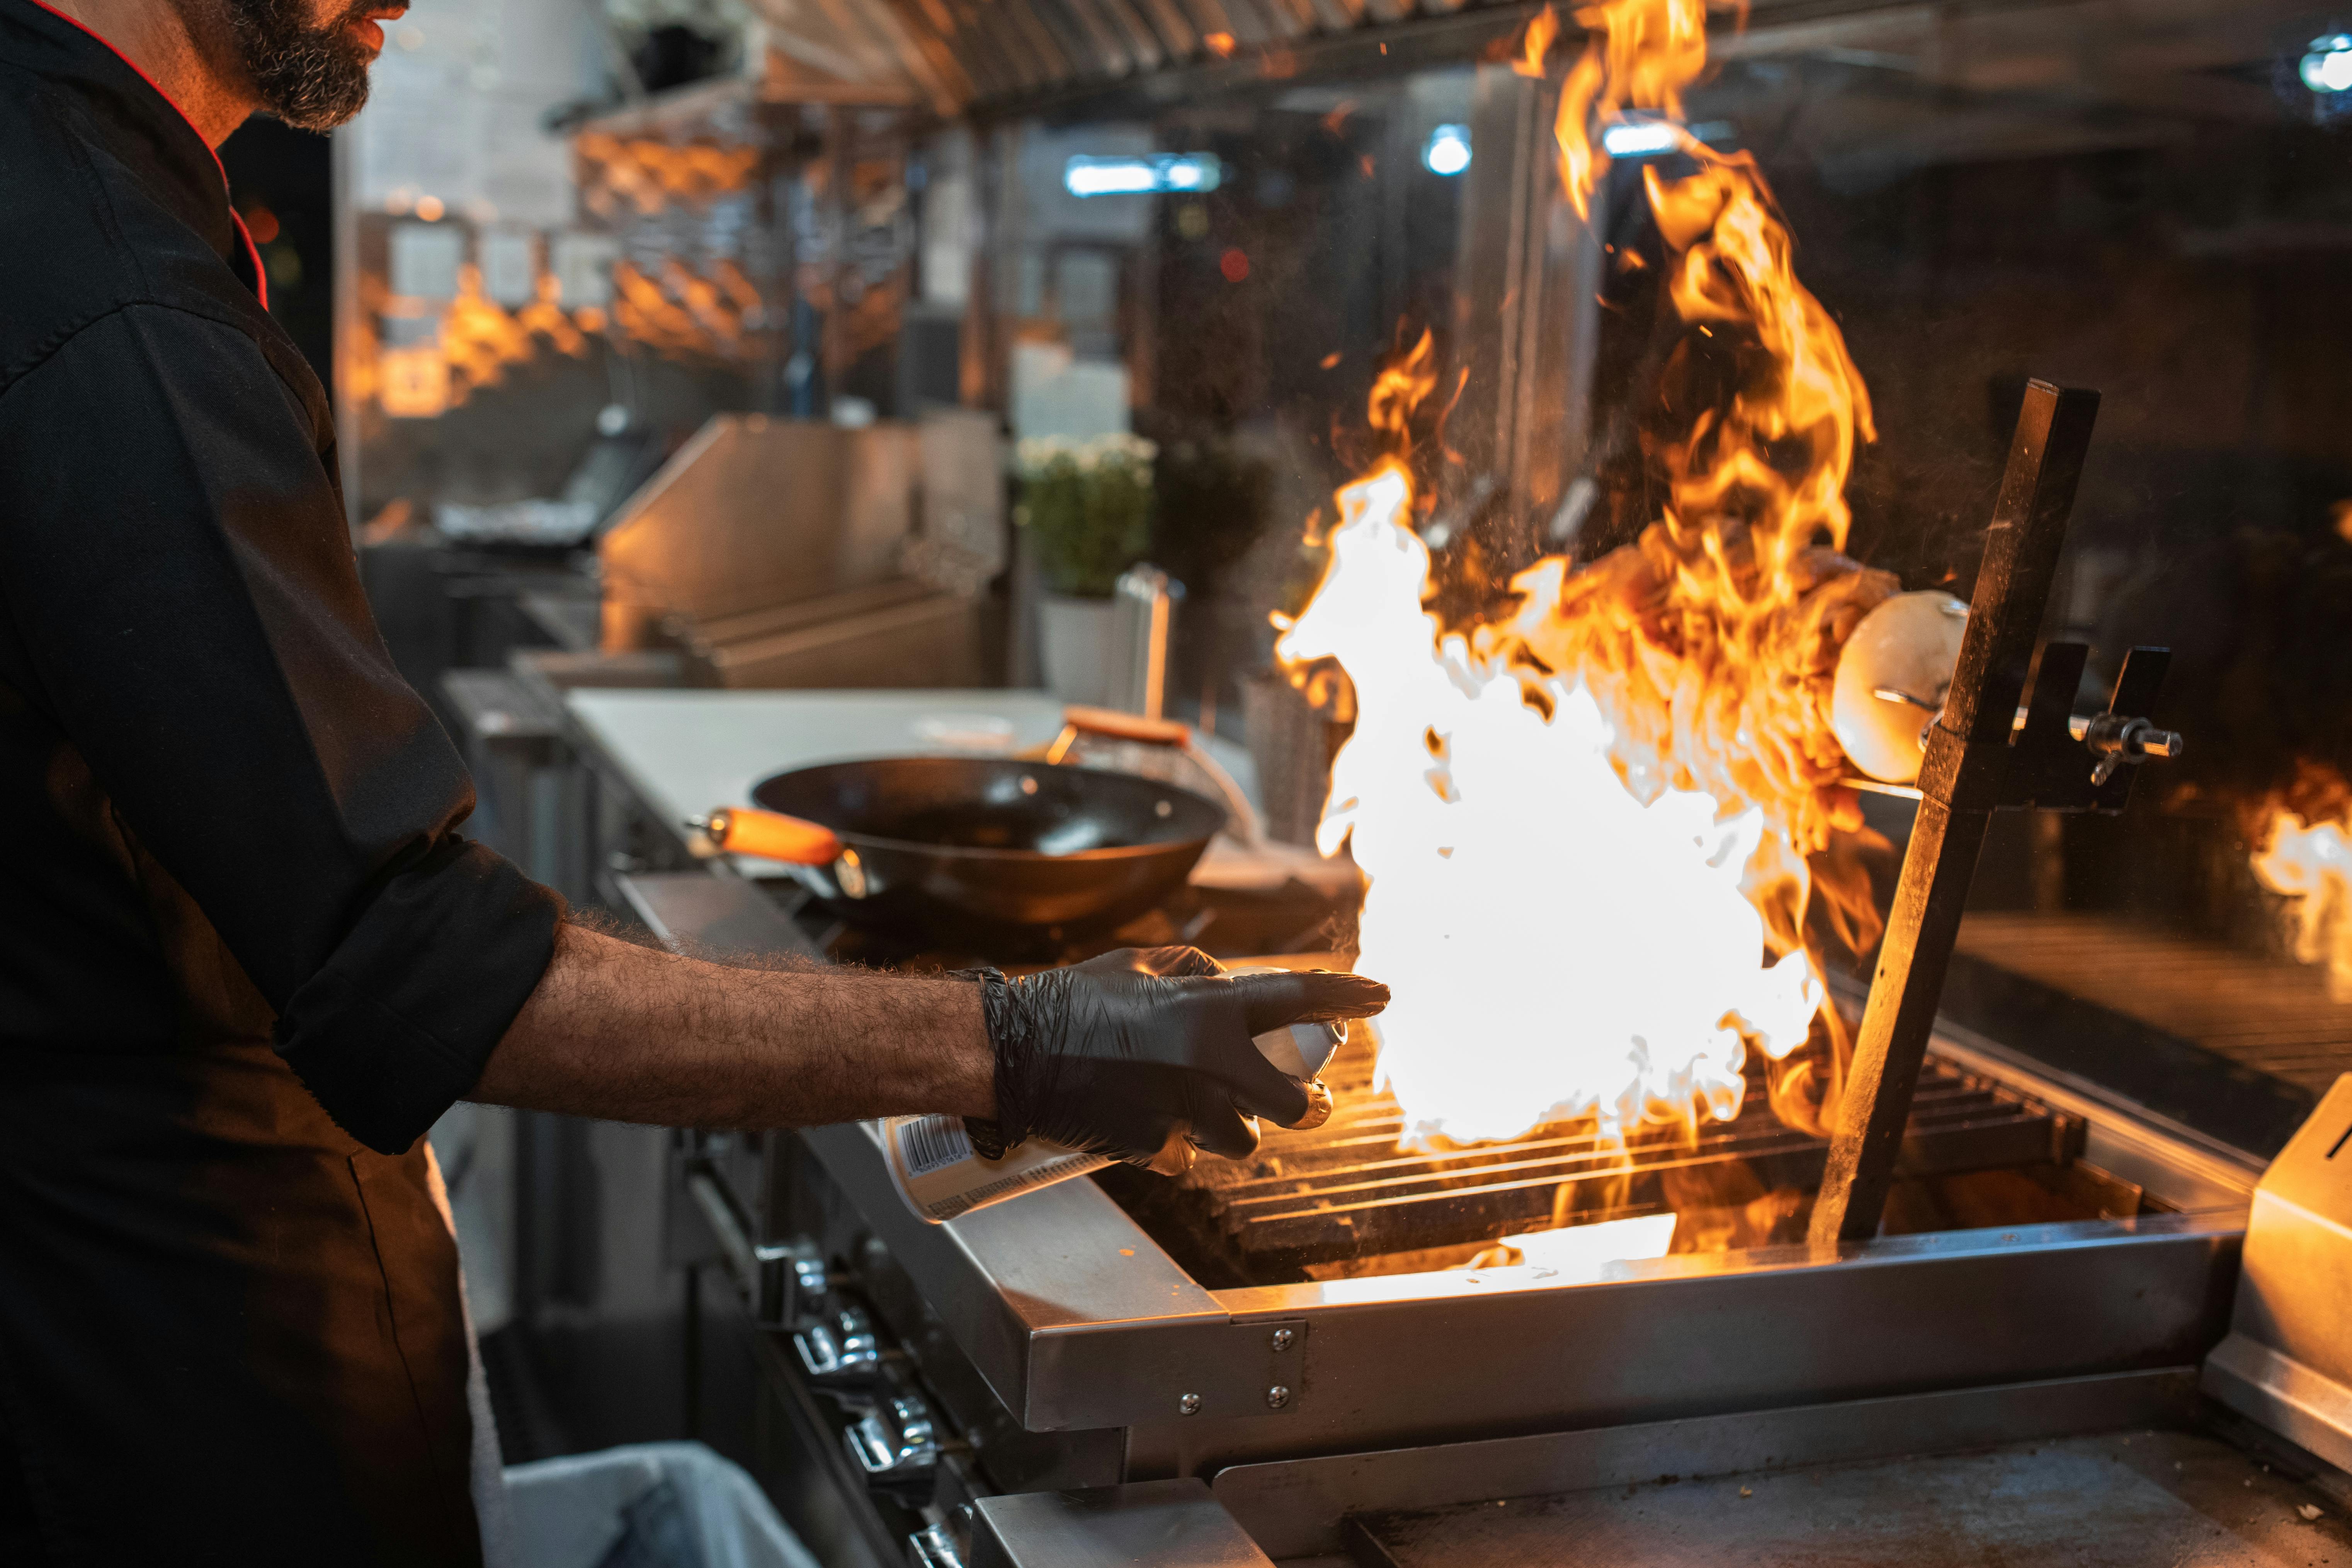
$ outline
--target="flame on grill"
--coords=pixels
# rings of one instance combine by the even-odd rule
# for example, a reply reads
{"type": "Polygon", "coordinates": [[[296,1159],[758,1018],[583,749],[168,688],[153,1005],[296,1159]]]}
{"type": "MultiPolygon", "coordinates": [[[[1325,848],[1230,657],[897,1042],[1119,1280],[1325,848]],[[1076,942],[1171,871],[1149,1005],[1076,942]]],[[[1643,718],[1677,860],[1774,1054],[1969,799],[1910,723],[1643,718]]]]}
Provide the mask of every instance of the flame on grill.
{"type": "Polygon", "coordinates": [[[2352,1001],[2352,784],[2326,765],[2305,762],[2299,765],[2294,784],[2277,794],[2260,810],[2252,867],[2261,884],[2288,900],[2286,912],[2299,961],[2327,966],[2330,994],[2338,1001],[2352,1001]]]}
{"type": "MultiPolygon", "coordinates": [[[[1426,337],[1381,374],[1367,412],[1382,456],[1340,493],[1326,579],[1276,647],[1294,669],[1328,658],[1352,681],[1358,721],[1334,768],[1318,847],[1331,855],[1348,839],[1369,879],[1358,962],[1392,987],[1380,1028],[1382,1073],[1406,1110],[1410,1139],[1470,1142],[1512,1137],[1543,1122],[1591,1113],[1608,1130],[1737,1114],[1749,1046],[1769,1060],[1775,1110],[1816,1131],[1833,1111],[1843,1043],[1802,937],[1816,901],[1857,949],[1875,936],[1867,889],[1853,875],[1822,882],[1832,827],[1860,826],[1828,716],[1836,657],[1853,626],[1898,584],[1841,556],[1850,519],[1843,495],[1856,438],[1872,438],[1868,395],[1833,322],[1793,274],[1790,237],[1751,159],[1712,150],[1683,132],[1684,174],[1645,166],[1642,184],[1667,253],[1661,284],[1684,329],[1645,426],[1644,452],[1667,482],[1665,506],[1635,543],[1580,570],[1557,556],[1518,574],[1484,621],[1450,629],[1425,609],[1431,556],[1418,534],[1409,429],[1437,385],[1426,337]],[[1677,428],[1655,428],[1668,407],[1684,407],[1677,428]]],[[[1568,77],[1557,133],[1567,196],[1584,214],[1609,165],[1600,132],[1633,115],[1680,125],[1682,91],[1706,65],[1704,0],[1612,0],[1575,13],[1591,40],[1568,77]]],[[[1524,65],[1540,61],[1554,26],[1547,11],[1524,39],[1524,65]]]]}

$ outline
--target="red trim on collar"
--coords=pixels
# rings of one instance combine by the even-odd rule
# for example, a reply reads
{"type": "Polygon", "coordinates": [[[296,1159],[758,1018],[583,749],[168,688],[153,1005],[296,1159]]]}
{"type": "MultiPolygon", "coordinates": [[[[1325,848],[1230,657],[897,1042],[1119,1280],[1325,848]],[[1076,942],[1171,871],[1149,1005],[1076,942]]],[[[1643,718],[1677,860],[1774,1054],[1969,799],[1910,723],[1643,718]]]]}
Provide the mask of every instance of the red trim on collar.
{"type": "Polygon", "coordinates": [[[253,270],[257,301],[266,311],[268,308],[268,281],[257,247],[246,221],[232,205],[230,215],[253,270]]]}
{"type": "MultiPolygon", "coordinates": [[[[121,60],[187,123],[211,155],[222,180],[225,201],[229,192],[228,178],[217,153],[196,128],[187,112],[142,67],[93,28],[43,0],[30,0],[33,5],[87,35],[121,60]]],[[[268,283],[257,248],[242,217],[232,206],[229,213],[252,266],[257,300],[264,309],[268,309],[268,283]]]]}

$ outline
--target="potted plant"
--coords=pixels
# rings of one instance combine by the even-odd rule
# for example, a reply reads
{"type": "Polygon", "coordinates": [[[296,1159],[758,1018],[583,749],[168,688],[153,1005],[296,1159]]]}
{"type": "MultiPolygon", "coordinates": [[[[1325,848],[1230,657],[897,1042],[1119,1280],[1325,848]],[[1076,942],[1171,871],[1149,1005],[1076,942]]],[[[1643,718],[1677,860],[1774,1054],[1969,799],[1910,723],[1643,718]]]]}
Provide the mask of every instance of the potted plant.
{"type": "Polygon", "coordinates": [[[1119,574],[1142,558],[1151,541],[1154,444],[1129,435],[1109,435],[1081,441],[1049,437],[1021,441],[1014,451],[1020,490],[1014,522],[1028,531],[1042,582],[1040,652],[1047,687],[1066,702],[1103,702],[1111,662],[1112,595],[1119,574]]]}

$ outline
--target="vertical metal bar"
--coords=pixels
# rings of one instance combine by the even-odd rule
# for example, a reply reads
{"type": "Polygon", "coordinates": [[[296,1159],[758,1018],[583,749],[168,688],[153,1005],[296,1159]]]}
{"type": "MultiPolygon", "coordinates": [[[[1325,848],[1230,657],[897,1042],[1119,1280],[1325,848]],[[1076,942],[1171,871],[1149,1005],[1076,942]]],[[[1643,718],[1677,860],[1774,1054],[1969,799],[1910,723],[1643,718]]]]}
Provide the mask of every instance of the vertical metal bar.
{"type": "Polygon", "coordinates": [[[1930,733],[1919,782],[1923,796],[1900,876],[1853,1061],[1843,1089],[1824,1179],[1810,1223],[1815,1246],[1870,1238],[1877,1233],[1976,861],[2010,762],[2010,741],[2098,404],[2097,393],[2029,383],[1984,554],[1966,635],[1946,706],[1930,733]]]}

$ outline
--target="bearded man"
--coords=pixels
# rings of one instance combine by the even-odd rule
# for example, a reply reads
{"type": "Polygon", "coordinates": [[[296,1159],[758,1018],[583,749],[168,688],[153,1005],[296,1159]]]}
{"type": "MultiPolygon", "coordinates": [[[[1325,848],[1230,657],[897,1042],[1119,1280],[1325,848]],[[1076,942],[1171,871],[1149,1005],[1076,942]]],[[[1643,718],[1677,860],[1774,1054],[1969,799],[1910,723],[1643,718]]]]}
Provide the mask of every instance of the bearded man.
{"type": "Polygon", "coordinates": [[[321,387],[264,308],[265,281],[213,150],[257,109],[317,130],[356,112],[395,0],[0,0],[0,1563],[464,1564],[481,1561],[457,1268],[423,1131],[456,1099],[667,1124],[768,1128],[922,1110],[990,1120],[1008,1144],[1032,1133],[1154,1164],[1254,1148],[1256,1114],[1296,1121],[1308,1100],[1251,1047],[1250,1036],[1301,1018],[1365,1016],[1386,992],[1349,975],[1226,976],[1190,950],[1119,953],[1024,979],[737,970],[646,950],[568,922],[560,900],[457,831],[474,797],[453,747],[393,668],[358,588],[321,387]]]}

